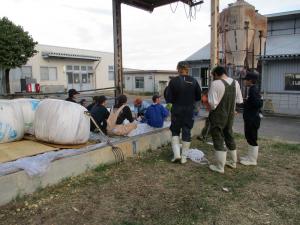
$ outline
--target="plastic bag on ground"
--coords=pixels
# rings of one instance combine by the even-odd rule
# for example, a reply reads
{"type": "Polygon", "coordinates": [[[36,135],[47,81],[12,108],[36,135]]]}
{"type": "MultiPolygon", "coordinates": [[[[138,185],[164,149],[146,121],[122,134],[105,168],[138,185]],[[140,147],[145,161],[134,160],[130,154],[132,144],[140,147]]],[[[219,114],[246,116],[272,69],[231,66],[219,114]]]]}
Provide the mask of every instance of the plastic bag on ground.
{"type": "Polygon", "coordinates": [[[0,103],[0,143],[5,143],[19,140],[23,138],[24,134],[24,119],[22,111],[20,106],[16,103],[12,101],[8,100],[1,100],[0,103]]]}
{"type": "Polygon", "coordinates": [[[200,150],[196,149],[189,149],[186,154],[187,158],[188,158],[192,161],[200,164],[207,164],[208,162],[208,161],[205,157],[204,153],[200,150]]]}
{"type": "Polygon", "coordinates": [[[58,144],[82,144],[87,142],[89,138],[90,130],[90,118],[83,112],[87,111],[84,107],[78,104],[62,100],[51,99],[47,99],[42,101],[36,111],[34,123],[34,130],[36,138],[43,141],[58,144]]]}
{"type": "Polygon", "coordinates": [[[11,100],[20,106],[23,114],[24,119],[25,133],[31,134],[34,135],[34,124],[33,126],[34,121],[35,113],[40,102],[40,100],[35,99],[31,99],[22,98],[18,99],[11,100]]]}

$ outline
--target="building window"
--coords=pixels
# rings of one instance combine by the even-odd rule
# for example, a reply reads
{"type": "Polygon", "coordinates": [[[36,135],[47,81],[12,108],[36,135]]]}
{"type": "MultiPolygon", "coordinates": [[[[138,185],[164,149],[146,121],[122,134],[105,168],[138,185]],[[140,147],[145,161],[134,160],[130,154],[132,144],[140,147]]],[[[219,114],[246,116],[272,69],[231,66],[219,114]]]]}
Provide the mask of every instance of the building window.
{"type": "Polygon", "coordinates": [[[292,74],[286,74],[285,77],[285,90],[290,91],[300,91],[300,73],[294,73],[292,74]]]}
{"type": "Polygon", "coordinates": [[[140,89],[144,88],[144,77],[136,77],[135,80],[135,88],[140,89]]]}
{"type": "Polygon", "coordinates": [[[94,75],[92,66],[82,65],[67,65],[66,68],[67,72],[66,72],[68,83],[69,84],[81,84],[79,85],[86,84],[92,84],[93,82],[93,77],[94,75]]]}
{"type": "Polygon", "coordinates": [[[199,79],[200,77],[200,68],[192,68],[191,71],[191,76],[195,78],[195,79],[199,79]]]}
{"type": "Polygon", "coordinates": [[[108,65],[108,72],[109,80],[114,80],[115,79],[114,74],[114,66],[110,65],[109,67],[108,65]]]}
{"type": "Polygon", "coordinates": [[[40,67],[40,76],[41,80],[46,81],[53,81],[57,80],[57,68],[55,67],[40,67]]]}
{"type": "Polygon", "coordinates": [[[21,75],[23,79],[26,78],[31,78],[32,76],[32,66],[22,66],[21,70],[22,74],[23,75],[21,75]]]}
{"type": "Polygon", "coordinates": [[[209,72],[208,68],[201,68],[201,87],[208,87],[209,79],[209,72]]]}

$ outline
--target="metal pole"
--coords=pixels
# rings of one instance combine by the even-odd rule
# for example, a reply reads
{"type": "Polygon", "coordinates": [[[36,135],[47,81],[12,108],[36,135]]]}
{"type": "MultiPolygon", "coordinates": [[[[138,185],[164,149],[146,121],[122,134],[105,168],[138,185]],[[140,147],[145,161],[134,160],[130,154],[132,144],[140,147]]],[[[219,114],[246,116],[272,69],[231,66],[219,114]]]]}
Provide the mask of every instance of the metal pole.
{"type": "Polygon", "coordinates": [[[113,23],[114,51],[114,69],[115,81],[116,93],[114,94],[118,95],[123,94],[123,78],[122,57],[122,37],[121,16],[121,0],[114,0],[112,1],[113,7],[112,6],[113,12],[113,23]]]}
{"type": "Polygon", "coordinates": [[[218,33],[217,28],[218,24],[219,8],[219,0],[211,0],[211,59],[211,69],[215,67],[218,63],[218,33]]]}

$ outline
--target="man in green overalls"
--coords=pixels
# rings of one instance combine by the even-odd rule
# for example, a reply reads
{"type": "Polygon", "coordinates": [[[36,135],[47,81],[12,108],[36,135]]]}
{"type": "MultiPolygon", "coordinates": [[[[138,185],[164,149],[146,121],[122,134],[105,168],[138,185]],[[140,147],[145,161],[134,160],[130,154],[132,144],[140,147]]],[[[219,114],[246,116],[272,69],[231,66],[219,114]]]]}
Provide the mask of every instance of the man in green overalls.
{"type": "Polygon", "coordinates": [[[213,171],[224,173],[225,164],[232,168],[236,168],[237,158],[237,154],[235,141],[233,135],[233,131],[232,129],[234,120],[235,112],[235,107],[236,103],[242,103],[243,99],[238,82],[227,76],[226,69],[220,66],[216,66],[212,71],[212,75],[214,80],[211,85],[208,95],[208,101],[210,105],[212,110],[209,115],[209,119],[211,126],[211,133],[213,141],[215,151],[216,165],[210,165],[209,168],[213,171]],[[231,161],[226,161],[227,150],[224,147],[224,140],[229,152],[231,157],[231,161]]]}

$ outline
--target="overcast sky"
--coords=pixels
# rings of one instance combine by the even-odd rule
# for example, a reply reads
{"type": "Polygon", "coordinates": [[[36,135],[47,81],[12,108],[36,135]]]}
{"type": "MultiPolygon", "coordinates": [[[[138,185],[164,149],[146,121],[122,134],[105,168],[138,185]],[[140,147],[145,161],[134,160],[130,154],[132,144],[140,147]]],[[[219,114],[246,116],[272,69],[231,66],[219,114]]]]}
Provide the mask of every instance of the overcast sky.
{"type": "MultiPolygon", "coordinates": [[[[189,8],[181,3],[176,3],[155,9],[153,13],[148,12],[124,5],[122,7],[123,45],[123,61],[124,67],[139,69],[175,69],[177,62],[186,58],[209,42],[210,38],[210,0],[204,0],[204,4],[198,8],[196,14],[192,20],[187,18],[185,8],[188,13],[189,8]],[[174,14],[171,9],[176,10],[174,14]]],[[[112,5],[112,0],[0,0],[0,17],[6,16],[15,23],[24,27],[33,37],[37,41],[42,44],[79,48],[112,52],[113,48],[112,5]]],[[[248,2],[256,7],[261,14],[266,14],[300,9],[300,0],[248,0],[248,2]]],[[[220,8],[222,9],[236,0],[220,0],[220,8]]]]}

